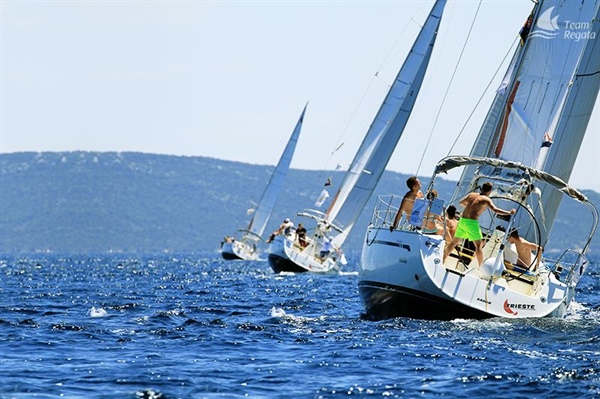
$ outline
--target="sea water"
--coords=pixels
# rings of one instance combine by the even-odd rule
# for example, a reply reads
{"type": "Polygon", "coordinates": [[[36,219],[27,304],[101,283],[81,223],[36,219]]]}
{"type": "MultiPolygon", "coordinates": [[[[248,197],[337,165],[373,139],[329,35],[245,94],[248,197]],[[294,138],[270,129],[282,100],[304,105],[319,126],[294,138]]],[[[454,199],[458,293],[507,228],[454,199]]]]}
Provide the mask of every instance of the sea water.
{"type": "Polygon", "coordinates": [[[338,275],[274,274],[266,261],[223,261],[214,253],[202,255],[143,255],[61,256],[56,254],[0,256],[0,398],[331,398],[352,397],[535,398],[600,397],[600,267],[593,261],[580,283],[574,312],[564,319],[426,321],[403,318],[374,322],[361,319],[363,307],[357,290],[357,261],[350,259],[347,268],[338,275]]]}

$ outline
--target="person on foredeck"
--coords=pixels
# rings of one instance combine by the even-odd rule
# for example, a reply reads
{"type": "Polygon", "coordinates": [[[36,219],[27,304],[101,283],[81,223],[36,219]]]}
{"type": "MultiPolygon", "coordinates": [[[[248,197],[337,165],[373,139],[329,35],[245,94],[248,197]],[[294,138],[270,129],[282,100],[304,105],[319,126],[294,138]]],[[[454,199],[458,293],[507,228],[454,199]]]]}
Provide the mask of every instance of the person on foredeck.
{"type": "Polygon", "coordinates": [[[401,202],[400,207],[396,215],[393,223],[390,227],[390,232],[397,228],[400,220],[405,213],[407,219],[410,218],[414,204],[415,200],[418,198],[423,198],[423,194],[421,190],[421,183],[416,176],[412,176],[407,179],[406,184],[409,190],[404,196],[401,202]]]}
{"type": "Polygon", "coordinates": [[[483,248],[482,241],[483,237],[481,231],[478,220],[479,216],[488,208],[498,215],[512,215],[516,213],[515,208],[509,211],[503,210],[495,206],[493,202],[489,197],[493,187],[491,183],[486,182],[482,185],[480,193],[470,193],[460,201],[460,205],[465,207],[461,218],[458,222],[454,238],[447,244],[444,251],[443,260],[445,262],[448,256],[462,239],[469,239],[475,246],[475,255],[480,267],[483,262],[483,248]]]}
{"type": "Polygon", "coordinates": [[[320,251],[320,257],[322,260],[326,258],[330,254],[333,247],[332,243],[330,238],[323,234],[322,239],[322,245],[320,251]]]}
{"type": "Polygon", "coordinates": [[[294,225],[289,218],[285,218],[284,222],[280,225],[278,229],[272,233],[266,242],[271,243],[276,235],[283,234],[286,236],[290,235],[293,229],[294,225]]]}
{"type": "Polygon", "coordinates": [[[537,268],[540,262],[543,249],[542,247],[536,244],[532,243],[521,237],[516,229],[513,229],[510,233],[508,241],[516,246],[517,254],[518,258],[517,259],[516,265],[524,268],[528,271],[534,265],[533,271],[537,270],[537,268]],[[535,266],[534,263],[532,251],[536,251],[535,260],[535,266]]]}

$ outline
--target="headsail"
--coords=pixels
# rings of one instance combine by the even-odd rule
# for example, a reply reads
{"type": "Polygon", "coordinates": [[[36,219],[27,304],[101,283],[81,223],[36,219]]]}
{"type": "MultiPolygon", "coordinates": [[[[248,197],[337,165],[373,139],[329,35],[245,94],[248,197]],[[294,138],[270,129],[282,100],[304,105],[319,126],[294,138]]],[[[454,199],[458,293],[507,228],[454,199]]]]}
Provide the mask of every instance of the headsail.
{"type": "Polygon", "coordinates": [[[341,230],[333,239],[334,246],[339,247],[343,243],[367,202],[379,181],[386,166],[406,125],[422,83],[431,56],[446,0],[437,0],[424,25],[367,133],[347,173],[326,214],[326,221],[336,226],[341,230]]]}
{"type": "Polygon", "coordinates": [[[544,136],[551,127],[554,117],[562,112],[561,106],[571,87],[584,51],[588,43],[595,40],[576,39],[570,35],[575,32],[570,26],[577,27],[577,34],[581,35],[590,30],[598,8],[598,2],[582,2],[579,7],[560,7],[561,0],[551,0],[539,5],[536,22],[525,44],[521,61],[513,77],[502,121],[495,133],[496,138],[494,153],[490,154],[499,158],[523,162],[528,165],[535,165],[544,136]]]}
{"type": "Polygon", "coordinates": [[[248,231],[258,237],[262,235],[277,201],[280,192],[289,169],[302,126],[307,104],[306,104],[275,169],[264,191],[248,227],[248,231]]]}

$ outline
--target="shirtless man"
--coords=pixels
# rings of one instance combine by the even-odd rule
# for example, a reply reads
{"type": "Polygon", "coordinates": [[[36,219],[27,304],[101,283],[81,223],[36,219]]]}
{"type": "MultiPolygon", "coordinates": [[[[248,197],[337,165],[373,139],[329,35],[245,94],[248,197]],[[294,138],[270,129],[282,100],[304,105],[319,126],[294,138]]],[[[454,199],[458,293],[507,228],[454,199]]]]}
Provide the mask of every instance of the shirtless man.
{"type": "Polygon", "coordinates": [[[514,209],[507,211],[497,208],[489,197],[492,191],[492,184],[486,181],[482,186],[480,193],[469,193],[459,204],[465,208],[461,218],[458,223],[454,238],[446,245],[444,253],[443,260],[445,262],[448,256],[456,246],[462,239],[469,239],[475,246],[475,254],[479,265],[481,266],[483,262],[483,256],[482,235],[478,221],[479,216],[488,208],[500,215],[513,215],[517,211],[514,209]]]}
{"type": "Polygon", "coordinates": [[[390,226],[390,231],[396,229],[401,218],[404,212],[409,219],[414,205],[414,201],[418,198],[423,198],[423,194],[421,190],[421,183],[415,175],[407,179],[406,184],[409,190],[404,196],[401,203],[400,207],[396,215],[392,226],[390,226]]]}
{"type": "Polygon", "coordinates": [[[533,264],[532,257],[532,251],[536,251],[534,271],[538,269],[537,268],[541,259],[542,248],[536,244],[530,242],[519,236],[518,230],[512,230],[509,236],[509,241],[511,244],[515,244],[516,249],[518,258],[516,264],[518,266],[520,266],[528,270],[533,264]]]}

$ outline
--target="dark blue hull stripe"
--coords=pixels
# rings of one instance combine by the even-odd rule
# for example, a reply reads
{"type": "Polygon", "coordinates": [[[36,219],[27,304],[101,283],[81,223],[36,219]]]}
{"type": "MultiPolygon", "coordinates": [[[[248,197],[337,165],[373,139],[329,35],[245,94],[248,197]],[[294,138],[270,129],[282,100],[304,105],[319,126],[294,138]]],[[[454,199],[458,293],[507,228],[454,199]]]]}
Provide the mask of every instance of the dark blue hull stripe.
{"type": "Polygon", "coordinates": [[[275,273],[286,272],[302,273],[307,271],[306,269],[299,266],[287,258],[283,258],[277,255],[269,254],[268,259],[269,264],[275,273]]]}
{"type": "Polygon", "coordinates": [[[440,320],[451,320],[459,318],[468,319],[484,319],[494,317],[489,314],[458,303],[423,292],[407,288],[369,281],[361,281],[358,285],[360,294],[365,307],[364,318],[370,320],[382,320],[397,317],[408,317],[417,319],[440,320]]]}

